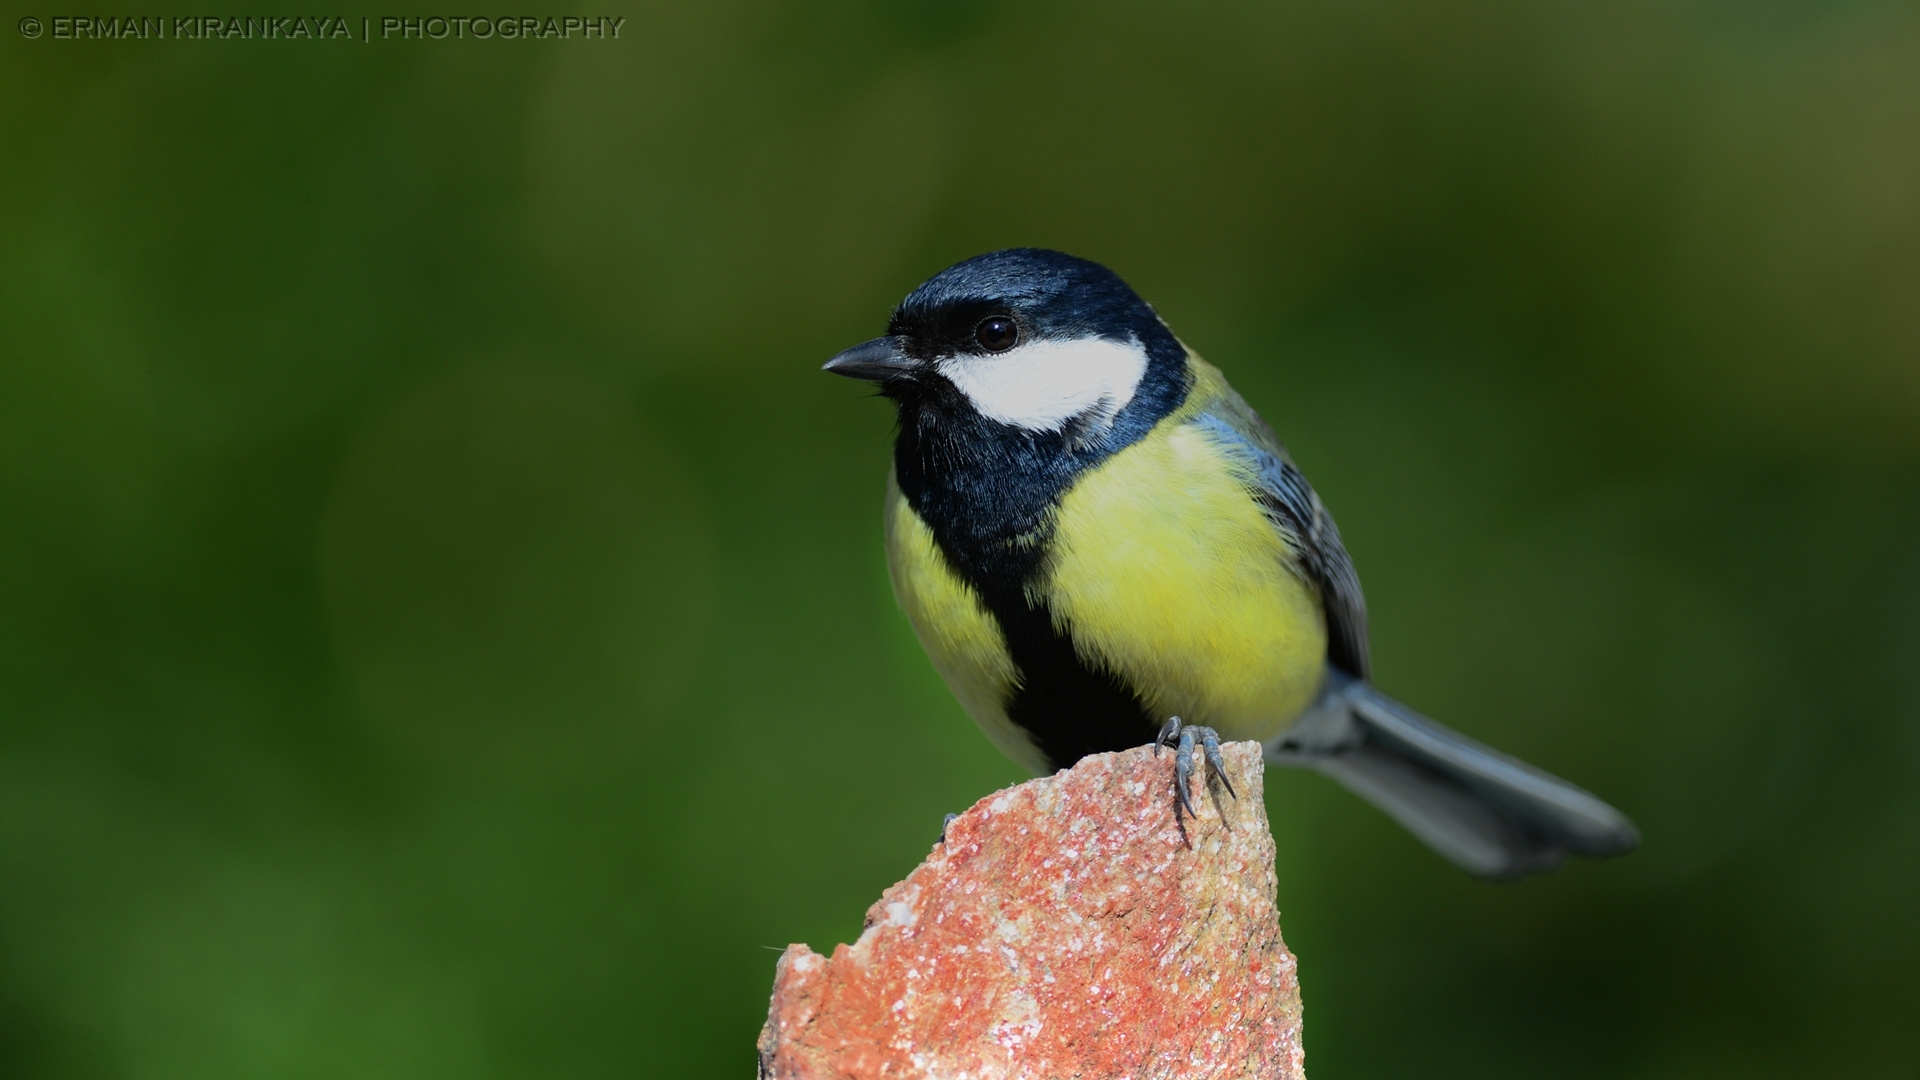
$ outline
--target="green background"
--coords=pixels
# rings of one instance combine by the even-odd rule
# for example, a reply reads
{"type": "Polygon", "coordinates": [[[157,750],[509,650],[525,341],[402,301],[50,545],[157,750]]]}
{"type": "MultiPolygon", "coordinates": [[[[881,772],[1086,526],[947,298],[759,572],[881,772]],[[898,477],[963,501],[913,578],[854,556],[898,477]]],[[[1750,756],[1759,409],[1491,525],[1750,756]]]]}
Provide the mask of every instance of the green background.
{"type": "Polygon", "coordinates": [[[1300,956],[1313,1077],[1911,1077],[1920,1047],[1920,13],[1909,3],[1684,2],[864,3],[627,6],[619,41],[377,41],[371,42],[26,40],[11,7],[0,22],[0,1072],[11,1077],[744,1077],[780,945],[850,941],[870,900],[924,857],[945,814],[1017,778],[939,685],[888,595],[879,531],[891,409],[817,365],[882,328],[892,302],[953,260],[1016,243],[1059,247],[1111,264],[1265,413],[1337,515],[1369,591],[1379,682],[1425,712],[1600,792],[1640,822],[1643,851],[1512,887],[1475,884],[1320,776],[1268,777],[1285,935],[1300,956]]]}

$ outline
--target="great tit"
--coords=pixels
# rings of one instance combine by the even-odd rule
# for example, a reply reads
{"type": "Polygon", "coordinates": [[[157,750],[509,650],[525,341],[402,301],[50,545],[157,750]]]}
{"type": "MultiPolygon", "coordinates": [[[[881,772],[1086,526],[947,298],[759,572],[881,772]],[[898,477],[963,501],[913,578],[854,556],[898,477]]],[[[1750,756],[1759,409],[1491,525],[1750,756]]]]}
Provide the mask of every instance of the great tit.
{"type": "Polygon", "coordinates": [[[1363,592],[1333,519],[1264,420],[1112,270],[1056,251],[1013,248],[956,263],[915,289],[893,312],[886,335],[834,355],[824,370],[872,382],[897,406],[899,426],[883,514],[893,592],[932,662],[973,719],[1006,754],[1038,773],[1066,767],[1088,754],[1180,739],[1177,792],[1184,800],[1195,734],[1218,770],[1217,738],[1261,741],[1268,763],[1317,769],[1368,800],[1445,857],[1477,876],[1508,879],[1553,868],[1568,855],[1616,856],[1637,846],[1638,832],[1622,814],[1584,790],[1440,726],[1372,686],[1363,592]]]}

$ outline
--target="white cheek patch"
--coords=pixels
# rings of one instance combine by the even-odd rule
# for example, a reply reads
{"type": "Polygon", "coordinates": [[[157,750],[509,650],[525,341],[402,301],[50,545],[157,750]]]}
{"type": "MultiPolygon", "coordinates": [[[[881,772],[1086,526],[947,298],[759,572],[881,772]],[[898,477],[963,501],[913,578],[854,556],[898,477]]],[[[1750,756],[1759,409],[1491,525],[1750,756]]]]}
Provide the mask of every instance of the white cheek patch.
{"type": "Polygon", "coordinates": [[[989,419],[1035,431],[1059,431],[1071,420],[1090,414],[1097,423],[1109,420],[1130,402],[1145,372],[1148,360],[1144,347],[1136,340],[1116,341],[1104,337],[1062,341],[1038,341],[990,356],[962,355],[937,361],[937,370],[967,396],[977,410],[989,419]]]}

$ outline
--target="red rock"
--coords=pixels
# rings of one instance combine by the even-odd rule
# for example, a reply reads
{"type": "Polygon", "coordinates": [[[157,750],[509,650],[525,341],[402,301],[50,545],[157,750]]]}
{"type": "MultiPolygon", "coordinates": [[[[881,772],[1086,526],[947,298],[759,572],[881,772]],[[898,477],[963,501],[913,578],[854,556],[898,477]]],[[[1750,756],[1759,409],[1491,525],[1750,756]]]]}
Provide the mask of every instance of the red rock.
{"type": "Polygon", "coordinates": [[[991,1078],[1302,1078],[1301,1011],[1295,960],[1282,941],[1274,899],[1273,846],[1263,807],[1263,768],[1257,743],[1236,743],[1224,749],[1237,800],[1195,778],[1192,796],[1199,817],[1175,822],[1171,754],[1146,748],[1086,758],[1070,770],[995,793],[955,819],[927,861],[873,904],[860,939],[824,958],[800,943],[789,947],[779,960],[770,1012],[760,1040],[760,1077],[784,1080],[987,1080],[991,1078]]]}

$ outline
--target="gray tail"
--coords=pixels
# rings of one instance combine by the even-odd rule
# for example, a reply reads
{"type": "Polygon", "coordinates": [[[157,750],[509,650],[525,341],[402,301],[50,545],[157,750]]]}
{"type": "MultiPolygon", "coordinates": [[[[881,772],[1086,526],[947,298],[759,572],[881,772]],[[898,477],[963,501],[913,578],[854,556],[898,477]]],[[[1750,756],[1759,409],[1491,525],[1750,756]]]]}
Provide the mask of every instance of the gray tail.
{"type": "Polygon", "coordinates": [[[1623,814],[1580,788],[1447,729],[1385,695],[1366,682],[1330,671],[1328,686],[1312,710],[1283,735],[1266,745],[1266,758],[1276,765],[1316,768],[1375,805],[1440,854],[1472,874],[1488,879],[1512,879],[1553,869],[1569,855],[1604,857],[1624,854],[1639,845],[1639,832],[1623,814]]]}

